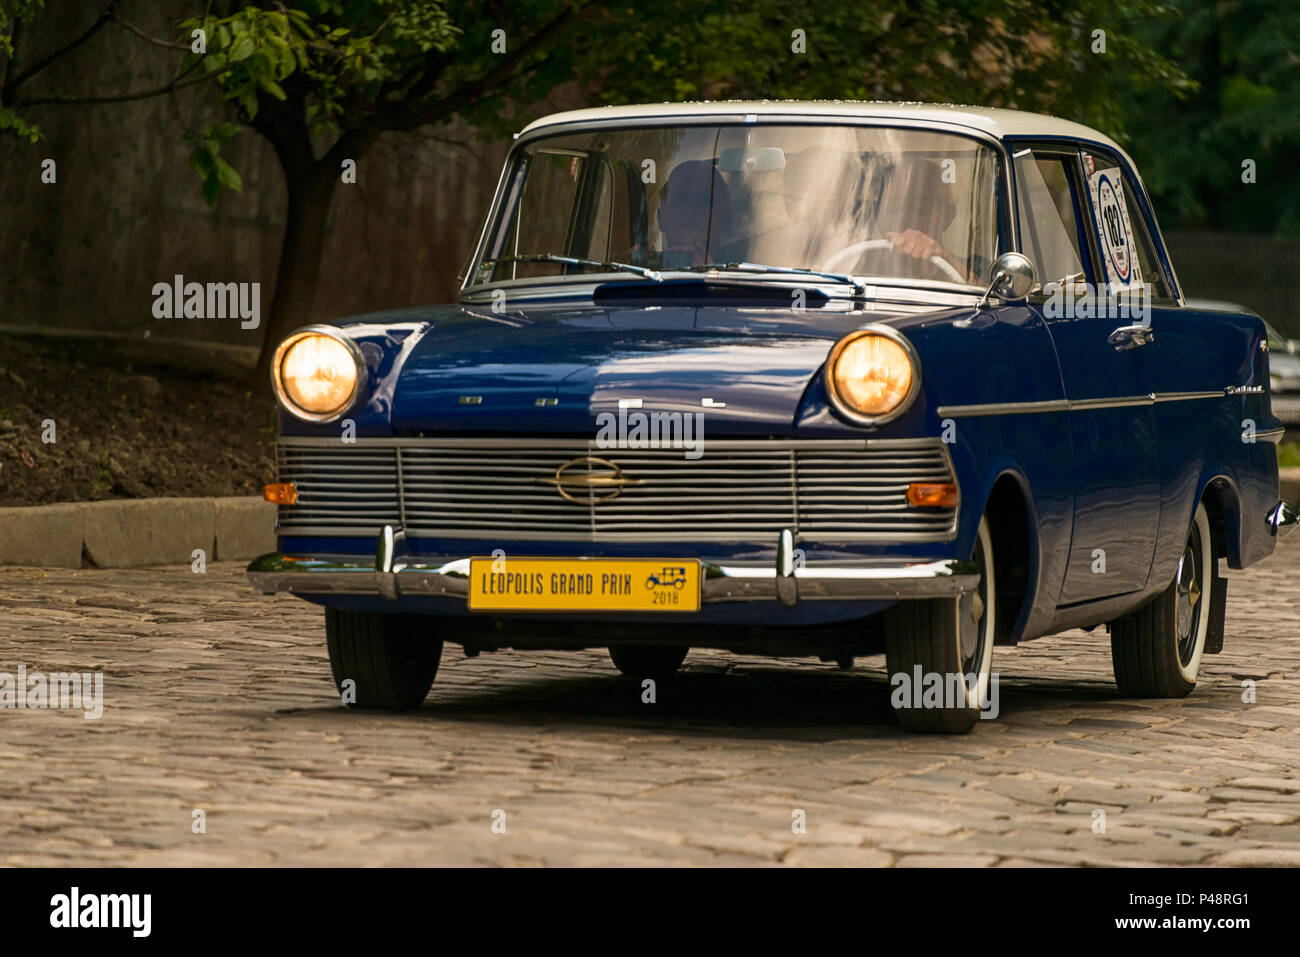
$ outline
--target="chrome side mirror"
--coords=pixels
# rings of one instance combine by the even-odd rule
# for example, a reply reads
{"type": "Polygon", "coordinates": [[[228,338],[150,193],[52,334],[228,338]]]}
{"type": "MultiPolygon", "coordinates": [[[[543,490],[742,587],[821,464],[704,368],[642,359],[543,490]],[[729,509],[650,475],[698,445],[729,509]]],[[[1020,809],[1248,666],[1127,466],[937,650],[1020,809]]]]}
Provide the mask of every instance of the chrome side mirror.
{"type": "Polygon", "coordinates": [[[1025,301],[1036,282],[1034,266],[1029,258],[1019,252],[1008,252],[999,256],[991,265],[989,284],[976,309],[983,308],[990,296],[994,295],[1006,302],[1017,303],[1025,301]]]}

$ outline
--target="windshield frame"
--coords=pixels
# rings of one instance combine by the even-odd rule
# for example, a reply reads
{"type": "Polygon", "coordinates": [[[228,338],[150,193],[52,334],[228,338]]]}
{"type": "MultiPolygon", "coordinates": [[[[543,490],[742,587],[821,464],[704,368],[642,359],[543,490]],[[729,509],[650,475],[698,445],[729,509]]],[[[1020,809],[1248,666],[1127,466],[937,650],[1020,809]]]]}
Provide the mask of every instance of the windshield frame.
{"type": "MultiPolygon", "coordinates": [[[[529,299],[588,298],[595,287],[609,282],[644,281],[630,272],[617,271],[474,282],[474,278],[509,202],[518,201],[514,193],[524,148],[538,140],[602,130],[653,129],[669,126],[717,126],[744,127],[756,125],[760,115],[735,113],[699,114],[674,114],[666,109],[664,115],[543,124],[517,136],[505,161],[494,196],[460,288],[460,300],[471,304],[490,300],[493,290],[530,290],[529,299]]],[[[902,118],[852,117],[796,113],[760,114],[764,126],[788,126],[797,125],[921,130],[949,134],[974,141],[992,150],[996,164],[996,254],[1020,248],[1017,223],[1009,213],[1014,189],[1010,179],[1012,166],[1006,143],[990,133],[957,123],[902,118]]],[[[942,301],[964,296],[979,298],[986,286],[948,281],[864,274],[853,277],[872,289],[909,290],[927,297],[937,294],[942,301]]],[[[785,283],[792,286],[809,284],[791,283],[791,277],[770,273],[735,271],[726,275],[750,278],[757,283],[785,283]]],[[[659,269],[663,279],[700,278],[701,271],[659,269]]],[[[853,298],[852,286],[845,284],[838,297],[853,298]]],[[[815,280],[819,287],[829,285],[826,279],[815,280]]]]}

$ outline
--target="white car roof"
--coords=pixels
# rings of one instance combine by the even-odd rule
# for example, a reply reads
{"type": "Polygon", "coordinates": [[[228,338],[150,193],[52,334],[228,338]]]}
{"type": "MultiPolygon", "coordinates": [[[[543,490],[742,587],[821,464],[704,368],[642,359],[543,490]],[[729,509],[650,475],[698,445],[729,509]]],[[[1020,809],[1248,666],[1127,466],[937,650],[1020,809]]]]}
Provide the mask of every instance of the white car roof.
{"type": "Polygon", "coordinates": [[[723,117],[764,116],[818,116],[930,122],[940,125],[964,127],[986,133],[1000,139],[1009,136],[1057,136],[1091,140],[1123,152],[1113,140],[1092,128],[1057,117],[1020,111],[951,104],[907,102],[766,100],[762,101],[705,101],[597,107],[556,113],[534,120],[522,132],[527,133],[552,125],[597,123],[635,119],[670,120],[674,118],[713,116],[723,117]]]}

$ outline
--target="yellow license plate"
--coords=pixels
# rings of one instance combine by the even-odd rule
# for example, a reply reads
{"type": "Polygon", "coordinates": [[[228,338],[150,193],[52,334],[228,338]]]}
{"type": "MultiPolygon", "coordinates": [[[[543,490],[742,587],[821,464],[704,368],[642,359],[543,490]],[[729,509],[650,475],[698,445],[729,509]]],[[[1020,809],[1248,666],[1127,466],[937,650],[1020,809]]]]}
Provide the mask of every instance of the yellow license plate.
{"type": "Polygon", "coordinates": [[[699,611],[701,568],[698,560],[666,559],[502,558],[476,557],[471,559],[468,606],[471,611],[571,611],[694,612],[699,611]]]}

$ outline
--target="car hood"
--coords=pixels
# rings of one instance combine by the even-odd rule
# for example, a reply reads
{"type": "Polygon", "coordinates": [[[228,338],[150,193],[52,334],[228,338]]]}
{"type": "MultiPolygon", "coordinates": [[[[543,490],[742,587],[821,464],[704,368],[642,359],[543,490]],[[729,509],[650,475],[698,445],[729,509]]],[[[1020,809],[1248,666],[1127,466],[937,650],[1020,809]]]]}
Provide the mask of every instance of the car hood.
{"type": "Polygon", "coordinates": [[[774,434],[791,430],[805,392],[838,337],[869,322],[897,319],[889,314],[820,310],[793,311],[767,308],[665,307],[552,309],[499,315],[463,307],[433,314],[407,351],[392,387],[392,428],[398,432],[442,431],[567,433],[594,431],[601,413],[639,407],[648,412],[706,412],[712,432],[774,434]]]}

